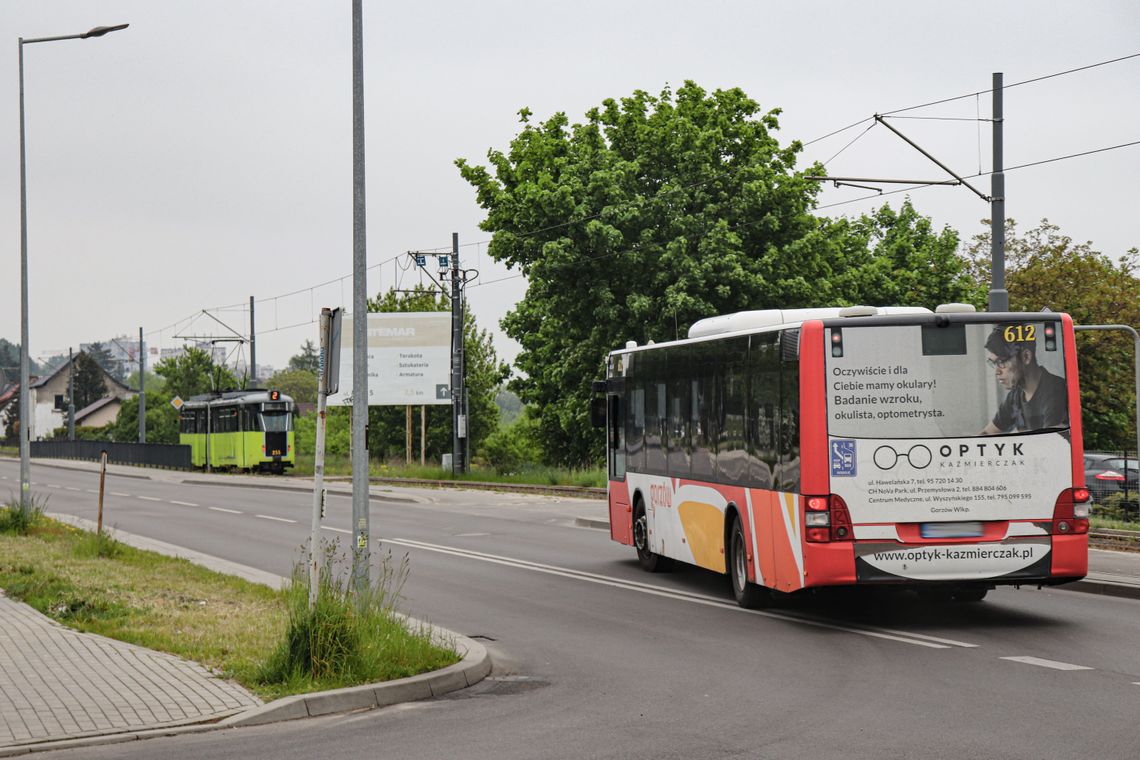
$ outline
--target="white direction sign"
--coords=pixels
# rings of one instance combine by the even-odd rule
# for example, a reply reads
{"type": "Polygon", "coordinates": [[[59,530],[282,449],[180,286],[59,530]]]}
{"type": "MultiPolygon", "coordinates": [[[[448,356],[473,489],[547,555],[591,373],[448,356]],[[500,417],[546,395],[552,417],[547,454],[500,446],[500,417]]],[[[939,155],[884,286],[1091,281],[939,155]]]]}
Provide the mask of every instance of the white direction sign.
{"type": "MultiPolygon", "coordinates": [[[[368,405],[450,405],[451,314],[447,312],[398,312],[394,313],[369,313],[368,318],[368,405]]],[[[352,348],[353,338],[351,315],[345,314],[342,321],[339,392],[328,397],[328,405],[351,405],[353,394],[352,348]]]]}

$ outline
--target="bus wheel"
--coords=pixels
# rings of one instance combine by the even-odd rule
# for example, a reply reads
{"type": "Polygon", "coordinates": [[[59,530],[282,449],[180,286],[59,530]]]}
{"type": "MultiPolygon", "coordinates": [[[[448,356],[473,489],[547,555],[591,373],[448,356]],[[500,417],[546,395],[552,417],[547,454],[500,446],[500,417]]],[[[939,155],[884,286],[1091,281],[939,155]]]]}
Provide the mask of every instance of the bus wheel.
{"type": "Polygon", "coordinates": [[[772,605],[773,598],[768,589],[748,581],[747,574],[747,547],[740,519],[735,516],[730,541],[729,564],[729,574],[735,599],[741,607],[753,609],[772,605]]]}
{"type": "Polygon", "coordinates": [[[633,533],[634,545],[637,552],[639,563],[643,569],[649,572],[662,572],[668,569],[669,559],[651,551],[649,545],[647,518],[642,501],[638,499],[635,506],[633,526],[633,533]]]}
{"type": "Polygon", "coordinates": [[[961,602],[979,602],[983,600],[988,593],[988,589],[984,587],[966,587],[955,590],[953,594],[954,600],[961,602]]]}

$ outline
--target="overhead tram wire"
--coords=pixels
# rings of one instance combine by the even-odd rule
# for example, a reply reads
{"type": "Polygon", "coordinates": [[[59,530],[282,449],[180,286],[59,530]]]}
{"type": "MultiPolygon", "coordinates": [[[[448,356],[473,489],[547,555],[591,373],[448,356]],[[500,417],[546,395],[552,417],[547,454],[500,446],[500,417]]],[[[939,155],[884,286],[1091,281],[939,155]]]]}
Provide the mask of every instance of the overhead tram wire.
{"type": "MultiPolygon", "coordinates": [[[[1140,57],[1140,52],[1075,68],[1036,77],[1005,85],[1004,90],[1016,87],[1087,70],[1140,57]]],[[[890,116],[944,103],[951,102],[992,92],[991,88],[880,113],[884,116],[890,116]]],[[[599,213],[569,220],[533,230],[515,234],[518,238],[530,237],[546,232],[594,220],[602,216],[605,211],[599,213]]],[[[812,140],[802,143],[804,148],[859,126],[869,121],[873,121],[873,117],[866,117],[812,140]]],[[[682,189],[695,189],[727,175],[726,171],[682,189]]],[[[635,201],[630,201],[607,207],[609,211],[622,209],[635,201]]],[[[924,118],[934,120],[960,120],[953,117],[898,117],[902,118],[924,118]]],[[[465,245],[477,245],[491,241],[482,239],[465,245]]],[[[968,118],[959,118],[964,121],[974,121],[968,118]]]]}
{"type": "MultiPolygon", "coordinates": [[[[1003,168],[1006,173],[1017,170],[1110,151],[1140,145],[1140,140],[1065,155],[1003,168]]],[[[924,189],[936,185],[927,183],[910,186],[874,195],[869,195],[828,204],[815,207],[816,211],[859,202],[865,200],[872,200],[884,196],[924,189]]],[[[994,172],[980,171],[972,175],[965,175],[966,179],[976,178],[990,175],[994,172]]]]}
{"type": "MultiPolygon", "coordinates": [[[[1009,89],[1129,60],[1140,57],[1139,52],[1004,85],[1004,89],[1009,89]]],[[[898,117],[898,114],[990,93],[992,87],[964,94],[883,112],[881,116],[894,116],[901,118],[926,118],[944,120],[972,120],[949,117],[898,117]]],[[[637,201],[633,200],[608,207],[600,212],[525,232],[517,233],[516,237],[530,237],[554,230],[583,223],[597,219],[607,212],[623,208],[637,201]]],[[[830,208],[873,198],[921,189],[931,185],[917,185],[901,189],[816,207],[820,209],[830,208]]],[[[1127,143],[1119,145],[1007,168],[1006,171],[1130,146],[1138,143],[1127,143]]],[[[806,147],[830,138],[873,120],[873,117],[866,117],[814,139],[801,144],[806,147]]],[[[343,281],[353,275],[346,275],[323,283],[261,300],[265,301],[276,301],[343,281]]],[[[726,171],[680,190],[695,189],[730,174],[726,171]]],[[[471,287],[484,286],[524,276],[520,273],[480,283],[471,287]]],[[[167,327],[147,333],[148,336],[163,332],[194,318],[190,316],[167,327]]],[[[450,252],[450,248],[441,247],[433,248],[422,247],[417,249],[426,252],[450,252]]],[[[464,244],[460,247],[477,246],[490,243],[489,238],[464,244]]],[[[398,258],[399,255],[368,267],[370,271],[398,258]]],[[[210,311],[240,307],[242,303],[224,307],[216,307],[210,311]]],[[[832,157],[829,162],[860,138],[862,134],[832,157]]],[[[315,322],[315,317],[312,321],[277,329],[285,329],[315,322]]],[[[970,177],[985,176],[984,171],[970,177]]],[[[607,257],[615,254],[603,254],[607,257]]]]}
{"type": "MultiPolygon", "coordinates": [[[[1032,162],[1004,168],[1004,172],[1008,172],[1040,165],[1128,147],[1140,145],[1140,140],[1032,162]]],[[[873,195],[868,195],[815,207],[818,210],[841,206],[868,200],[874,200],[885,196],[925,189],[936,185],[928,183],[910,186],[873,195]]],[[[641,246],[635,245],[620,251],[616,251],[589,257],[583,260],[585,264],[637,251],[641,246]]],[[[522,277],[521,272],[477,284],[470,287],[486,286],[522,277]]],[[[979,172],[972,175],[967,175],[966,179],[987,176],[993,172],[979,172]]],[[[737,226],[736,230],[759,222],[748,222],[737,226]]]]}

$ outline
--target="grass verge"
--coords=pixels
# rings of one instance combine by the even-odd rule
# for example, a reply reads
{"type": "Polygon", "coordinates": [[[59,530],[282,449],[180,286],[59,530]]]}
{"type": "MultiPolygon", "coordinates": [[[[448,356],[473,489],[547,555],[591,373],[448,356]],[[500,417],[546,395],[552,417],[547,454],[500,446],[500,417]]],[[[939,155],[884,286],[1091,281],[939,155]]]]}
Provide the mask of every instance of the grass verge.
{"type": "MultiPolygon", "coordinates": [[[[389,649],[372,649],[367,657],[353,659],[352,670],[344,670],[342,661],[321,672],[290,673],[272,668],[272,662],[288,637],[298,595],[307,600],[307,587],[303,582],[281,592],[193,565],[187,561],[143,551],[41,517],[25,535],[0,531],[0,587],[8,594],[71,628],[167,652],[202,664],[240,684],[264,699],[376,681],[433,670],[459,660],[452,651],[431,641],[425,631],[410,631],[393,615],[398,593],[386,595],[379,614],[355,630],[382,634],[390,644],[389,649]],[[391,624],[380,626],[381,618],[391,624]]],[[[355,619],[352,597],[341,596],[342,616],[355,619]]]]}
{"type": "MultiPolygon", "coordinates": [[[[605,469],[573,470],[535,466],[527,468],[520,472],[506,475],[497,473],[494,469],[475,465],[464,475],[457,475],[438,466],[406,465],[402,463],[387,463],[373,460],[370,464],[370,476],[431,480],[446,480],[539,485],[544,486],[556,485],[586,487],[605,487],[607,482],[605,469]]],[[[326,475],[351,475],[351,461],[346,457],[326,457],[326,475]]],[[[296,458],[295,466],[292,472],[299,476],[312,477],[314,455],[299,454],[296,458]]]]}

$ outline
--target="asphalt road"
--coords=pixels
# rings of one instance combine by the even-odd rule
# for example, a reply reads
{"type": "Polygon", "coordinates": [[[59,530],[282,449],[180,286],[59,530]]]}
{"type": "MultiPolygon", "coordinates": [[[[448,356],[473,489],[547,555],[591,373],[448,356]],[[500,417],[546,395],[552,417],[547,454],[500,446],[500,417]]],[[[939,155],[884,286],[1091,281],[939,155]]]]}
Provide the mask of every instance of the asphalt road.
{"type": "MultiPolygon", "coordinates": [[[[92,758],[537,758],[1084,758],[1133,758],[1139,753],[1134,723],[1140,712],[1140,601],[1054,590],[998,589],[980,604],[929,605],[908,594],[830,594],[809,598],[779,610],[751,612],[736,608],[723,578],[697,569],[652,576],[639,571],[631,550],[611,543],[606,532],[573,525],[586,503],[573,500],[477,492],[394,489],[372,503],[372,529],[383,553],[410,557],[402,610],[487,643],[496,664],[492,676],[476,687],[437,700],[342,716],[43,755],[92,758]]],[[[299,493],[109,477],[105,520],[118,528],[286,575],[307,535],[311,496],[299,493]]],[[[97,474],[32,466],[37,492],[50,495],[49,510],[94,519],[97,474]]],[[[350,527],[350,499],[330,496],[325,536],[338,537],[350,527]]],[[[0,460],[0,495],[15,485],[17,463],[0,460]]]]}

